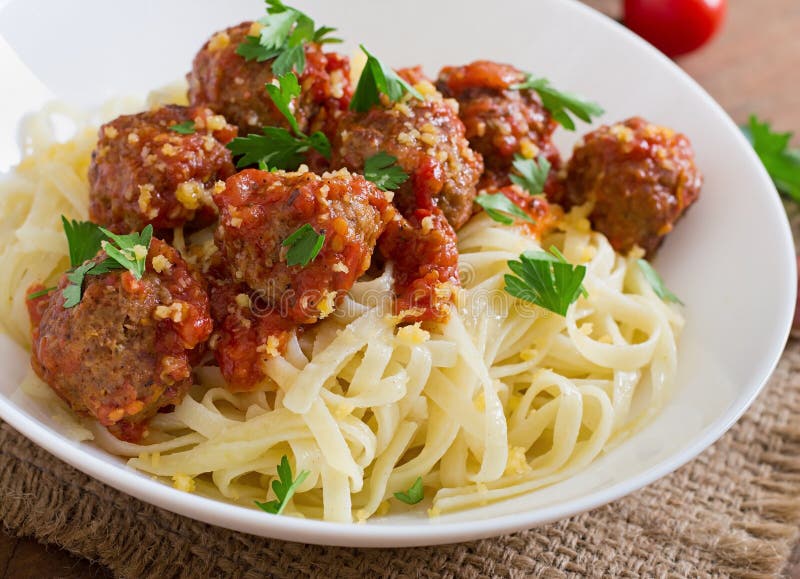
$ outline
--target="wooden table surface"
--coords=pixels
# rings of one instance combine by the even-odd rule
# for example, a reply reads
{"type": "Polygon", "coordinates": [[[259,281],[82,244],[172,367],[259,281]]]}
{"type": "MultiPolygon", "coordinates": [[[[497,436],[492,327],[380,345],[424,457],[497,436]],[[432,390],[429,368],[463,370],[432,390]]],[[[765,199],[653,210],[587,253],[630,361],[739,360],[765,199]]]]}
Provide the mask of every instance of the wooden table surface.
{"type": "MultiPolygon", "coordinates": [[[[749,114],[755,113],[774,122],[774,127],[783,131],[793,130],[800,134],[800,25],[800,3],[796,0],[730,0],[728,16],[723,32],[707,47],[679,61],[682,66],[717,99],[738,123],[745,122],[749,114]]],[[[8,536],[0,530],[0,578],[18,579],[46,577],[75,578],[102,578],[111,576],[107,569],[77,558],[64,551],[42,545],[31,539],[18,539],[8,536]]],[[[622,0],[586,0],[589,4],[615,17],[620,15],[622,0]]],[[[795,567],[796,576],[800,578],[800,567],[795,567]]],[[[800,143],[799,134],[794,141],[800,143]]]]}

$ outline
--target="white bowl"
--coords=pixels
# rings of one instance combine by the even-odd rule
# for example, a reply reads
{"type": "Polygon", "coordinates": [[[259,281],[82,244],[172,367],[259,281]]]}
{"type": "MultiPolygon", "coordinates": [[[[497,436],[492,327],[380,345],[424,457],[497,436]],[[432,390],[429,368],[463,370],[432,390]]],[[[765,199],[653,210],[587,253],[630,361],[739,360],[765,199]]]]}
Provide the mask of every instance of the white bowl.
{"type": "MultiPolygon", "coordinates": [[[[368,547],[409,546],[448,543],[508,533],[573,515],[619,498],[673,471],[709,446],[737,420],[761,389],[779,358],[790,327],[796,292],[795,254],[786,217],[767,174],[733,122],[705,92],[669,60],[616,23],[574,1],[560,0],[474,2],[415,0],[343,0],[320,3],[298,0],[319,22],[339,27],[351,50],[359,41],[394,66],[423,63],[432,75],[444,64],[458,64],[481,58],[507,61],[551,79],[555,85],[589,96],[606,107],[601,123],[640,115],[688,134],[706,181],[700,200],[667,240],[656,263],[673,290],[685,300],[688,323],[680,344],[678,388],[673,398],[652,423],[573,478],[527,496],[429,520],[425,514],[389,516],[358,526],[274,516],[177,491],[127,467],[122,461],[86,444],[74,443],[63,436],[46,411],[29,401],[9,399],[28,365],[27,355],[0,335],[0,417],[48,451],[86,473],[126,493],[169,510],[213,524],[263,536],[321,544],[368,547]]],[[[65,2],[53,0],[0,1],[0,79],[6,82],[0,114],[0,168],[17,161],[14,131],[20,116],[53,96],[83,105],[95,104],[115,94],[142,93],[185,74],[194,53],[213,31],[262,14],[263,4],[256,0],[221,2],[212,0],[140,1],[122,14],[117,3],[100,0],[65,2]]],[[[575,136],[562,131],[559,143],[567,155],[575,136]]]]}

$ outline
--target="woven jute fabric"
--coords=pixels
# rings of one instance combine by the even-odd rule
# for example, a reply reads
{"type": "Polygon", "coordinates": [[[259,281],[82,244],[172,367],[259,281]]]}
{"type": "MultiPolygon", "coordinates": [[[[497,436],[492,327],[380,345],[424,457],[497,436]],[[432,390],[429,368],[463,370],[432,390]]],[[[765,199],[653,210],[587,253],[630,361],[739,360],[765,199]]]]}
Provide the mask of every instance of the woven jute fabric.
{"type": "Polygon", "coordinates": [[[500,538],[433,548],[367,550],[319,547],[258,538],[202,524],[137,501],[83,475],[27,441],[7,425],[0,426],[0,515],[7,532],[56,545],[101,563],[122,577],[401,577],[691,577],[724,576],[757,578],[777,576],[785,567],[798,534],[800,519],[800,342],[793,341],[766,390],[732,430],[697,459],[670,476],[622,500],[568,520],[500,538]]]}

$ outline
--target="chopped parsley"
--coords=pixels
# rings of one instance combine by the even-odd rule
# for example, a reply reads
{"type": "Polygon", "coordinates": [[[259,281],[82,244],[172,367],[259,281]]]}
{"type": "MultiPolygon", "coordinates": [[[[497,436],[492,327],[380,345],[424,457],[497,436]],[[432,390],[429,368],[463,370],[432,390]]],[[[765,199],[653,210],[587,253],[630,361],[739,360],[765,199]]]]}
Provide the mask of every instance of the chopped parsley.
{"type": "Polygon", "coordinates": [[[551,165],[547,159],[542,156],[537,160],[527,159],[519,155],[515,155],[513,163],[513,167],[517,174],[510,174],[511,181],[524,189],[531,195],[538,195],[542,194],[547,179],[551,168],[551,165]]]}
{"type": "Polygon", "coordinates": [[[586,273],[586,266],[569,264],[564,257],[556,248],[552,247],[549,253],[540,250],[523,252],[518,260],[510,260],[507,265],[515,275],[505,274],[505,291],[515,297],[540,306],[564,317],[570,305],[576,301],[580,294],[587,295],[582,283],[586,273]]]}
{"type": "Polygon", "coordinates": [[[773,131],[769,123],[760,121],[755,115],[751,115],[748,124],[742,128],[778,190],[795,201],[800,203],[800,149],[790,149],[789,144],[794,136],[792,132],[780,133],[773,131]]]}
{"type": "Polygon", "coordinates": [[[185,135],[194,134],[196,130],[194,121],[190,120],[172,125],[169,129],[174,132],[185,135]]]}
{"type": "Polygon", "coordinates": [[[289,248],[286,255],[286,259],[287,265],[292,266],[298,265],[305,267],[318,256],[326,238],[325,233],[317,233],[311,225],[307,223],[300,227],[282,242],[282,246],[289,248]]]}
{"type": "Polygon", "coordinates": [[[554,120],[569,130],[575,130],[575,123],[570,114],[572,114],[585,122],[590,123],[593,117],[598,117],[606,111],[596,103],[585,100],[574,94],[557,90],[551,86],[549,80],[542,78],[535,78],[528,73],[526,80],[522,83],[510,86],[511,90],[533,90],[537,92],[542,100],[542,104],[550,113],[554,120]]]}
{"type": "Polygon", "coordinates": [[[649,262],[644,259],[638,259],[637,264],[642,273],[658,297],[664,301],[683,305],[683,302],[673,293],[667,288],[663,280],[649,262]]]}
{"type": "Polygon", "coordinates": [[[420,100],[424,100],[423,96],[407,82],[399,76],[390,68],[385,65],[367,50],[364,46],[360,45],[361,49],[367,57],[367,61],[361,74],[354,94],[350,104],[350,109],[359,112],[366,112],[376,105],[380,105],[380,93],[385,94],[392,103],[401,99],[404,94],[408,93],[420,100]]]}
{"type": "Polygon", "coordinates": [[[272,481],[272,488],[277,498],[278,499],[267,502],[254,501],[257,506],[264,511],[271,514],[280,515],[298,488],[310,474],[309,470],[304,470],[298,474],[297,478],[293,479],[292,471],[287,457],[285,454],[281,459],[281,461],[277,468],[278,479],[272,481]]]}
{"type": "Polygon", "coordinates": [[[271,69],[276,76],[282,76],[294,70],[301,74],[305,69],[306,63],[304,47],[306,43],[312,42],[320,44],[341,42],[342,40],[328,36],[336,29],[324,26],[317,29],[313,20],[306,14],[294,8],[287,6],[280,0],[266,0],[267,15],[258,20],[262,27],[258,36],[247,36],[235,52],[249,61],[263,62],[274,58],[271,69]]]}
{"type": "Polygon", "coordinates": [[[533,223],[533,219],[520,207],[502,193],[487,194],[483,193],[476,197],[475,202],[483,208],[489,217],[495,221],[505,225],[510,225],[514,223],[514,217],[533,223]]]}
{"type": "MultiPolygon", "coordinates": [[[[82,297],[84,279],[86,275],[101,275],[112,271],[125,269],[131,272],[137,279],[141,279],[146,265],[146,258],[152,238],[153,230],[151,225],[146,226],[142,232],[125,235],[116,235],[90,222],[68,220],[62,216],[62,221],[67,239],[71,266],[67,274],[68,284],[62,291],[64,298],[64,308],[71,308],[78,304],[82,297]],[[101,249],[105,250],[108,257],[100,262],[92,261],[101,249]]],[[[33,300],[36,293],[28,298],[33,300]]]]}
{"type": "Polygon", "coordinates": [[[50,286],[52,287],[45,288],[27,295],[26,298],[28,300],[34,300],[49,294],[58,288],[55,286],[50,286]]]}
{"type": "Polygon", "coordinates": [[[384,191],[394,191],[410,177],[401,167],[396,164],[397,158],[385,152],[380,152],[366,160],[364,167],[364,177],[375,184],[379,188],[384,191]]]}
{"type": "Polygon", "coordinates": [[[419,503],[424,498],[424,494],[422,477],[418,477],[408,490],[405,492],[395,492],[394,495],[397,499],[407,504],[412,505],[419,503]]]}
{"type": "Polygon", "coordinates": [[[290,72],[278,78],[278,85],[267,83],[266,89],[274,104],[290,124],[291,131],[281,127],[264,127],[261,134],[251,134],[245,137],[236,137],[226,147],[238,158],[236,163],[239,168],[251,165],[257,165],[263,170],[294,170],[304,161],[306,152],[313,149],[325,157],[330,159],[331,147],[328,138],[319,130],[309,136],[300,131],[299,126],[290,108],[291,101],[300,94],[300,87],[296,76],[290,72]]]}

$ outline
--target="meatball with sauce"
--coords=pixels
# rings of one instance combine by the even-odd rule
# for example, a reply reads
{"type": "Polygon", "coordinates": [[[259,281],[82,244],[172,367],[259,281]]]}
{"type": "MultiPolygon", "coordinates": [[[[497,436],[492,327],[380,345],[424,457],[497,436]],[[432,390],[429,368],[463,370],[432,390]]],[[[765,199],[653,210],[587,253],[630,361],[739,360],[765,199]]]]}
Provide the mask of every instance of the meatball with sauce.
{"type": "Polygon", "coordinates": [[[528,214],[532,221],[517,220],[517,224],[526,228],[530,234],[540,240],[555,228],[563,216],[563,212],[559,206],[548,202],[544,195],[530,195],[518,185],[514,184],[497,189],[488,189],[481,192],[488,194],[501,193],[528,214]]]}
{"type": "Polygon", "coordinates": [[[358,172],[363,171],[367,160],[380,152],[395,156],[398,164],[410,177],[397,189],[394,200],[395,205],[405,216],[411,216],[416,209],[432,210],[437,206],[456,230],[470,218],[478,181],[483,169],[481,157],[470,148],[465,136],[464,127],[457,115],[457,102],[443,98],[425,81],[416,86],[427,96],[423,102],[407,95],[402,101],[384,107],[378,106],[366,112],[350,112],[343,117],[332,145],[332,167],[343,166],[358,172]]]}
{"type": "Polygon", "coordinates": [[[698,198],[702,183],[702,176],[695,164],[693,151],[688,138],[667,128],[654,125],[641,118],[636,117],[614,125],[601,127],[585,136],[576,147],[567,168],[563,203],[566,208],[588,202],[594,203],[589,218],[594,228],[606,235],[614,248],[624,254],[637,245],[650,255],[656,250],[677,221],[698,198]]]}
{"type": "Polygon", "coordinates": [[[402,316],[404,322],[429,321],[445,322],[448,318],[450,306],[459,285],[457,237],[452,227],[439,209],[435,208],[431,210],[418,209],[408,219],[399,215],[390,222],[379,241],[379,247],[382,254],[392,264],[395,283],[394,289],[396,297],[395,313],[402,316]]]}
{"type": "Polygon", "coordinates": [[[241,172],[227,180],[225,189],[213,197],[220,209],[220,223],[216,233],[216,241],[233,274],[233,278],[260,292],[268,302],[279,306],[281,314],[297,323],[311,323],[331,313],[338,300],[369,267],[376,240],[394,214],[390,193],[383,192],[360,175],[350,173],[345,169],[320,176],[310,172],[268,172],[250,169],[241,172]],[[325,235],[318,254],[305,265],[289,262],[288,257],[293,245],[286,240],[304,227],[309,242],[302,253],[309,255],[318,235],[325,235]]]}
{"type": "Polygon", "coordinates": [[[559,153],[551,139],[557,125],[543,105],[537,93],[531,90],[513,90],[509,87],[525,81],[525,74],[512,66],[488,61],[478,61],[459,67],[445,67],[440,73],[436,86],[446,96],[454,98],[459,102],[459,115],[466,128],[466,136],[472,148],[483,156],[486,169],[480,188],[493,186],[501,187],[510,183],[508,177],[515,155],[531,158],[546,157],[553,168],[545,190],[549,193],[558,185],[555,175],[561,163],[559,153]]]}
{"type": "Polygon", "coordinates": [[[124,234],[142,229],[150,223],[158,232],[184,225],[199,228],[208,225],[216,219],[216,212],[210,195],[217,182],[225,179],[235,172],[230,151],[224,146],[236,136],[236,128],[228,124],[224,118],[203,107],[166,106],[162,108],[133,115],[124,115],[101,127],[97,146],[89,169],[90,201],[89,209],[91,220],[117,233],[124,234]]]}
{"type": "MultiPolygon", "coordinates": [[[[65,308],[62,290],[70,283],[65,274],[56,291],[28,303],[33,327],[32,366],[41,379],[46,383],[77,412],[95,418],[122,440],[137,441],[143,436],[149,419],[160,409],[180,402],[192,384],[190,359],[210,335],[212,328],[208,296],[202,283],[196,279],[176,250],[158,239],[153,239],[147,257],[145,273],[139,281],[127,270],[86,276],[82,300],[72,308],[65,308]]],[[[106,257],[102,250],[93,261],[100,262],[106,257]]]]}
{"type": "MultiPolygon", "coordinates": [[[[275,106],[264,87],[276,80],[272,68],[272,60],[262,62],[248,61],[235,51],[250,36],[258,36],[261,25],[257,22],[245,22],[217,33],[208,40],[194,58],[192,70],[187,76],[189,87],[189,99],[192,104],[207,106],[221,114],[238,127],[242,135],[255,132],[260,133],[264,126],[281,126],[289,129],[288,122],[275,106]]],[[[323,52],[320,44],[308,43],[305,47],[306,66],[303,72],[297,76],[301,87],[301,94],[294,102],[293,112],[301,131],[308,132],[315,130],[333,131],[337,115],[348,107],[351,95],[349,59],[334,53],[323,52]]]]}

